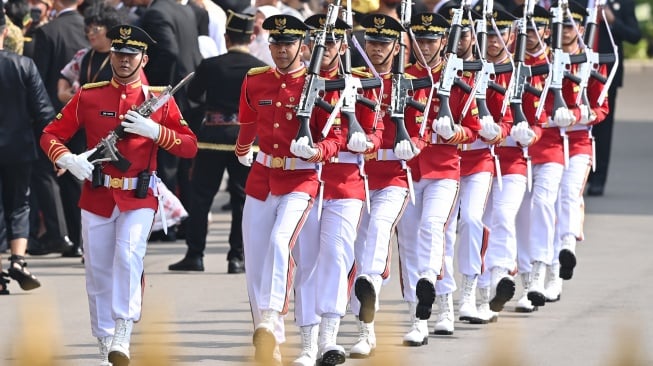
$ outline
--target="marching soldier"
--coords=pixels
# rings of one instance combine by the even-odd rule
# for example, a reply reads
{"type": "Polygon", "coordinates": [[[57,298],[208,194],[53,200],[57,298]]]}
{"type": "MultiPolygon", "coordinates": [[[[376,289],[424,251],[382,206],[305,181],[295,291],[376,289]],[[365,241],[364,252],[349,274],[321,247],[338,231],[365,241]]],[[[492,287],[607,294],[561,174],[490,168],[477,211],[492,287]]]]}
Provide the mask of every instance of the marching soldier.
{"type": "MultiPolygon", "coordinates": [[[[413,172],[415,195],[415,204],[407,206],[398,226],[399,257],[403,283],[404,300],[411,304],[411,316],[414,316],[413,306],[418,299],[416,294],[418,283],[426,283],[430,288],[434,288],[436,279],[443,273],[443,266],[453,268],[453,242],[445,242],[446,226],[456,218],[452,214],[458,193],[460,174],[458,144],[475,140],[480,127],[475,103],[473,102],[463,117],[464,107],[469,97],[461,88],[455,86],[451,91],[449,106],[460,131],[455,137],[444,136],[436,131],[439,125],[451,125],[451,121],[438,121],[438,113],[440,109],[440,99],[433,95],[426,124],[433,120],[433,130],[428,128],[420,154],[409,162],[413,172]]],[[[427,77],[430,69],[435,84],[443,78],[444,60],[441,55],[446,43],[444,36],[449,24],[447,20],[439,14],[429,13],[421,13],[413,16],[411,20],[411,29],[414,33],[418,49],[413,52],[418,62],[407,68],[406,72],[417,77],[427,77]]],[[[420,346],[428,332],[425,320],[415,319],[410,330],[404,337],[404,345],[420,346]]],[[[440,307],[437,323],[445,319],[451,322],[447,329],[453,329],[453,290],[437,295],[440,307]]]]}
{"type": "MultiPolygon", "coordinates": [[[[381,145],[378,151],[367,156],[366,169],[369,178],[370,212],[364,211],[355,244],[355,252],[358,276],[355,285],[355,295],[351,299],[351,311],[359,316],[359,320],[368,324],[368,329],[372,335],[374,315],[377,310],[382,282],[390,275],[390,252],[391,238],[397,224],[409,201],[409,184],[407,170],[402,167],[402,162],[412,159],[424,144],[418,141],[417,134],[419,128],[418,123],[423,122],[422,118],[414,108],[406,108],[403,118],[408,131],[412,132],[411,141],[403,140],[395,145],[396,133],[396,121],[392,121],[390,107],[393,98],[404,97],[393,95],[392,67],[394,58],[399,54],[402,34],[405,30],[397,20],[386,15],[370,14],[361,20],[361,24],[365,29],[365,51],[376,71],[383,80],[383,95],[381,95],[381,113],[384,128],[381,145]]],[[[424,343],[429,332],[424,332],[424,339],[420,339],[420,343],[424,343]]],[[[420,93],[416,93],[415,98],[420,100],[420,93]]],[[[415,310],[414,306],[411,311],[414,318],[415,310]]],[[[362,69],[367,73],[373,70],[362,69]]],[[[405,73],[406,77],[413,77],[405,73]]],[[[359,347],[358,343],[353,350],[359,347]]]]}
{"type": "MultiPolygon", "coordinates": [[[[565,79],[563,86],[563,94],[569,110],[573,112],[576,119],[574,124],[565,129],[569,140],[569,164],[563,173],[556,208],[557,215],[553,262],[548,269],[555,282],[547,281],[548,289],[545,288],[545,296],[549,299],[558,299],[560,295],[562,284],[560,279],[571,280],[576,263],[575,250],[577,241],[583,240],[583,227],[584,205],[583,194],[594,156],[593,156],[591,127],[604,120],[609,110],[607,97],[600,106],[597,100],[603,89],[603,84],[594,78],[590,78],[587,87],[587,98],[590,105],[576,104],[579,87],[570,80],[565,79]],[[559,272],[559,276],[554,275],[559,272]]],[[[583,6],[571,0],[569,6],[572,18],[566,18],[563,22],[563,30],[562,39],[563,51],[572,55],[582,53],[577,37],[582,37],[584,32],[584,22],[587,12],[583,6]]],[[[599,73],[605,77],[607,73],[605,64],[600,66],[599,73]]],[[[572,65],[570,72],[575,74],[578,70],[579,65],[572,65]]]]}
{"type": "MultiPolygon", "coordinates": [[[[308,27],[297,18],[286,15],[276,15],[267,18],[261,26],[270,32],[270,48],[275,67],[263,67],[250,70],[242,85],[239,111],[240,129],[235,153],[242,164],[248,166],[253,164],[245,187],[246,197],[243,214],[243,237],[247,283],[255,330],[253,338],[256,360],[260,363],[282,365],[279,345],[286,340],[282,315],[286,315],[292,282],[293,263],[290,252],[318,194],[319,179],[318,172],[322,164],[336,155],[339,148],[339,140],[329,137],[310,146],[308,136],[296,137],[301,123],[296,115],[296,108],[301,98],[307,71],[299,57],[306,48],[303,42],[308,27]],[[260,149],[254,163],[252,145],[257,135],[260,149]]],[[[324,122],[318,120],[320,129],[324,122]]]]}
{"type": "Polygon", "coordinates": [[[149,87],[140,82],[141,69],[148,63],[147,48],[154,42],[146,32],[135,26],[121,25],[111,29],[106,35],[112,40],[110,60],[114,77],[109,81],[84,85],[43,132],[40,143],[48,158],[60,168],[66,169],[84,183],[79,205],[82,210],[82,229],[86,275],[86,285],[89,301],[92,334],[98,339],[102,365],[124,366],[130,363],[130,340],[134,322],[140,320],[142,299],[143,263],[147,241],[158,204],[157,197],[156,157],[159,147],[181,157],[192,158],[197,150],[196,139],[181,115],[175,101],[171,98],[149,117],[142,116],[135,109],[149,98],[155,98],[162,88],[149,87]],[[116,144],[116,148],[131,164],[126,171],[120,171],[111,161],[96,165],[93,184],[89,180],[95,167],[87,159],[98,149],[91,149],[78,155],[71,153],[64,144],[82,127],[86,133],[86,147],[91,148],[118,126],[124,127],[125,135],[116,144]]]}
{"type": "MultiPolygon", "coordinates": [[[[530,249],[530,244],[552,241],[555,229],[555,211],[554,207],[564,164],[562,139],[556,125],[550,123],[547,111],[543,110],[539,118],[534,117],[540,102],[540,97],[530,93],[523,93],[522,106],[524,113],[535,136],[525,130],[525,144],[529,136],[538,142],[528,147],[532,165],[532,188],[530,192],[526,192],[516,218],[517,252],[517,266],[523,288],[523,292],[517,302],[515,310],[519,312],[533,312],[536,308],[528,298],[531,284],[532,267],[530,249]]],[[[547,64],[547,56],[548,50],[544,42],[549,36],[549,12],[541,6],[535,5],[532,20],[535,25],[527,24],[527,33],[525,59],[525,64],[533,68],[547,64]]],[[[543,89],[547,74],[531,76],[531,85],[537,89],[543,89]]],[[[523,17],[524,6],[517,8],[513,14],[517,17],[523,17]]]]}
{"type": "Polygon", "coordinates": [[[187,253],[182,260],[169,266],[170,271],[204,271],[203,260],[208,224],[208,216],[213,200],[222,182],[223,174],[226,169],[233,184],[229,185],[231,201],[231,225],[229,237],[230,250],[227,255],[228,273],[240,273],[245,271],[243,253],[242,230],[242,211],[245,199],[244,187],[250,169],[240,164],[233,153],[239,129],[237,118],[240,88],[248,70],[266,65],[262,61],[249,54],[248,46],[252,39],[253,17],[230,12],[228,17],[225,36],[228,49],[227,54],[203,60],[188,88],[189,98],[199,103],[204,95],[207,112],[198,134],[198,153],[194,161],[191,181],[192,191],[186,235],[187,253]]]}
{"type": "MultiPolygon", "coordinates": [[[[360,165],[364,163],[364,153],[374,153],[380,144],[383,127],[381,122],[375,123],[375,112],[358,104],[352,119],[344,111],[335,120],[331,130],[341,142],[337,158],[323,166],[324,196],[322,210],[318,216],[318,205],[314,205],[293,251],[297,266],[295,280],[295,320],[301,330],[302,354],[292,365],[314,365],[316,358],[321,359],[321,365],[341,364],[346,359],[344,348],[336,343],[340,320],[346,313],[354,266],[354,244],[357,228],[363,208],[366,193],[360,165]],[[351,127],[355,124],[360,125],[364,132],[357,131],[347,140],[351,127]],[[319,323],[319,343],[317,337],[319,323]]],[[[345,57],[347,44],[343,42],[349,27],[342,19],[337,19],[332,33],[327,33],[324,53],[321,65],[320,76],[326,79],[334,79],[351,75],[340,76],[339,70],[341,66],[340,57],[345,57]]],[[[358,321],[360,334],[366,334],[365,339],[360,339],[358,349],[352,349],[352,357],[367,357],[376,344],[372,327],[371,334],[365,324],[358,321]]],[[[313,28],[310,46],[314,46],[315,36],[324,26],[326,15],[313,15],[305,20],[305,24],[313,28]]],[[[338,91],[325,94],[325,100],[333,104],[343,97],[338,91]]],[[[318,119],[329,118],[321,109],[315,109],[318,119]]],[[[374,98],[372,90],[364,92],[368,98],[374,98]]],[[[372,76],[357,71],[356,76],[372,76]]]]}
{"type": "MultiPolygon", "coordinates": [[[[493,178],[491,193],[484,217],[484,221],[490,232],[487,243],[487,250],[485,258],[486,270],[481,278],[480,288],[490,287],[490,309],[494,312],[500,312],[506,303],[514,296],[515,288],[514,280],[510,273],[514,270],[517,254],[517,250],[515,218],[520,207],[527,187],[527,169],[521,146],[511,135],[511,130],[524,121],[513,121],[513,114],[511,108],[506,108],[505,114],[501,115],[505,96],[489,87],[486,98],[491,118],[482,120],[481,136],[487,142],[495,145],[495,153],[499,158],[499,166],[502,176],[493,178]],[[500,185],[498,179],[502,179],[500,185]]],[[[487,34],[487,61],[498,65],[510,63],[510,55],[503,45],[511,45],[515,38],[512,28],[515,17],[503,9],[500,5],[495,3],[493,11],[494,21],[499,33],[495,31],[493,26],[488,25],[487,34]]],[[[494,83],[505,89],[509,87],[512,73],[502,73],[495,77],[494,83]]]]}

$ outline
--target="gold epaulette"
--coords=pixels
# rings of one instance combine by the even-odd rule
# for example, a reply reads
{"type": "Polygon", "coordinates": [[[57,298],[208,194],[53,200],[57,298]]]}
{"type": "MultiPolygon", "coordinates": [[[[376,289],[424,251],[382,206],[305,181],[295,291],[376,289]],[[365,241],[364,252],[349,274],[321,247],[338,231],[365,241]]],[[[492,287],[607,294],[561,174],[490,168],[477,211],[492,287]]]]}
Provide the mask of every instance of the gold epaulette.
{"type": "Polygon", "coordinates": [[[352,71],[352,75],[363,78],[370,78],[374,75],[366,71],[364,66],[362,66],[360,67],[352,68],[351,73],[352,71]]]}
{"type": "Polygon", "coordinates": [[[82,89],[85,89],[83,90],[90,89],[100,87],[107,85],[111,82],[109,81],[99,81],[101,82],[87,83],[82,86],[82,89]]]}
{"type": "Polygon", "coordinates": [[[156,93],[160,93],[164,91],[167,87],[161,86],[148,86],[148,89],[146,89],[150,92],[156,93]]]}
{"type": "Polygon", "coordinates": [[[250,76],[261,74],[271,69],[271,66],[261,66],[263,67],[258,67],[252,68],[248,71],[247,75],[250,76]]]}

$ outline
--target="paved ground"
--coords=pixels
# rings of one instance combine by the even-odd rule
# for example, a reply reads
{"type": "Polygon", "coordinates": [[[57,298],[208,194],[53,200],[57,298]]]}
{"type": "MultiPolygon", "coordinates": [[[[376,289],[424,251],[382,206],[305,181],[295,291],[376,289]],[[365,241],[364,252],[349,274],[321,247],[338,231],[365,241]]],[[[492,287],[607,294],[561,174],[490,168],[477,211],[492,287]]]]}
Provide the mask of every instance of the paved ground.
{"type": "MultiPolygon", "coordinates": [[[[649,138],[653,135],[653,116],[648,108],[651,103],[649,85],[653,85],[653,73],[650,68],[630,67],[627,76],[627,88],[621,90],[618,109],[619,123],[616,129],[612,170],[604,198],[587,198],[586,242],[579,246],[579,266],[572,281],[566,282],[561,302],[547,305],[531,315],[518,314],[511,311],[514,303],[509,303],[498,323],[487,326],[456,324],[455,334],[450,337],[431,336],[430,345],[420,348],[401,347],[401,338],[407,326],[406,308],[400,297],[395,264],[392,281],[383,291],[377,331],[379,342],[377,354],[369,363],[359,360],[347,360],[350,365],[428,365],[438,363],[454,365],[582,365],[653,364],[653,315],[649,308],[653,293],[653,268],[650,245],[653,232],[653,194],[650,181],[653,177],[653,148],[649,138]]],[[[200,274],[182,274],[167,272],[167,266],[181,258],[185,249],[183,242],[150,244],[146,261],[147,280],[143,321],[137,325],[133,339],[133,365],[252,365],[251,323],[243,275],[226,275],[228,216],[217,209],[227,200],[221,193],[216,200],[205,265],[208,271],[200,274]]],[[[50,256],[29,259],[30,267],[43,282],[43,287],[30,293],[22,292],[13,282],[10,286],[12,295],[0,297],[0,340],[0,365],[95,365],[97,348],[90,333],[82,265],[76,260],[50,256]],[[40,356],[51,361],[39,363],[40,356]]],[[[298,352],[298,336],[291,315],[286,319],[288,341],[282,349],[287,365],[298,352]]],[[[344,319],[339,341],[348,348],[357,338],[352,315],[344,319]]]]}

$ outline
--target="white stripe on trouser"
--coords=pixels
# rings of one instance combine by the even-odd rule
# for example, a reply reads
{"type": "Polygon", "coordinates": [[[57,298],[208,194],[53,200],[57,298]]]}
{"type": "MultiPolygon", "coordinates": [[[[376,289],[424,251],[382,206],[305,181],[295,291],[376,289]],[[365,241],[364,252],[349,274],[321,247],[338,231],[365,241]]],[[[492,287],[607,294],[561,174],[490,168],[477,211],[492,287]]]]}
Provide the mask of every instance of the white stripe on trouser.
{"type": "MultiPolygon", "coordinates": [[[[243,213],[243,239],[248,293],[255,327],[260,323],[262,310],[284,311],[291,261],[291,247],[304,222],[312,201],[308,194],[301,192],[293,192],[285,195],[269,195],[264,202],[248,195],[245,202],[243,213]]],[[[285,331],[282,317],[275,324],[275,336],[278,343],[285,343],[285,331]]]]}
{"type": "Polygon", "coordinates": [[[445,264],[445,258],[453,258],[453,254],[445,250],[445,232],[447,223],[453,210],[458,191],[458,181],[451,179],[424,179],[414,183],[415,197],[415,205],[409,204],[398,224],[398,243],[403,294],[404,300],[410,302],[416,302],[416,284],[420,278],[425,277],[434,282],[442,271],[445,264]]]}
{"type": "Polygon", "coordinates": [[[139,321],[141,314],[143,261],[146,251],[147,239],[151,229],[154,217],[154,210],[145,208],[120,212],[116,205],[110,217],[99,216],[85,210],[81,210],[82,234],[85,260],[86,286],[89,303],[92,333],[96,337],[104,337],[113,335],[115,319],[121,319],[139,321]]]}
{"type": "MultiPolygon", "coordinates": [[[[370,191],[370,199],[371,209],[369,215],[365,209],[363,211],[355,242],[355,257],[357,269],[357,275],[364,274],[373,276],[382,274],[386,269],[390,248],[390,241],[400,216],[408,201],[408,189],[396,186],[389,186],[382,189],[370,191]]],[[[360,304],[352,289],[352,293],[350,297],[350,310],[355,314],[359,314],[360,304]]]]}
{"type": "Polygon", "coordinates": [[[583,191],[591,166],[590,156],[586,154],[578,154],[570,157],[569,166],[563,173],[556,205],[557,220],[556,227],[556,232],[554,243],[553,263],[557,263],[562,238],[567,235],[572,235],[576,238],[581,239],[583,235],[582,227],[584,212],[584,206],[583,191]]]}
{"type": "Polygon", "coordinates": [[[491,233],[489,237],[486,255],[486,270],[490,270],[495,267],[503,268],[511,272],[515,267],[517,256],[516,223],[516,217],[526,191],[527,178],[520,174],[509,174],[502,177],[503,188],[499,190],[497,180],[493,178],[493,185],[490,197],[491,207],[487,209],[486,219],[486,223],[491,233]]]}
{"type": "MultiPolygon", "coordinates": [[[[482,265],[481,253],[485,226],[483,221],[485,209],[492,185],[492,174],[488,172],[480,172],[467,176],[461,177],[461,184],[459,196],[459,204],[460,220],[458,230],[459,239],[457,258],[458,268],[461,274],[470,276],[480,274],[482,265]]],[[[453,292],[456,288],[455,281],[453,277],[453,265],[449,268],[445,268],[444,278],[439,281],[440,293],[436,284],[436,293],[444,294],[453,292]]]]}
{"type": "Polygon", "coordinates": [[[530,260],[533,262],[537,261],[550,264],[553,257],[553,251],[555,232],[555,223],[556,219],[555,204],[558,194],[564,166],[557,163],[546,163],[533,166],[533,188],[531,195],[529,220],[530,224],[530,230],[528,234],[529,252],[530,260]]]}

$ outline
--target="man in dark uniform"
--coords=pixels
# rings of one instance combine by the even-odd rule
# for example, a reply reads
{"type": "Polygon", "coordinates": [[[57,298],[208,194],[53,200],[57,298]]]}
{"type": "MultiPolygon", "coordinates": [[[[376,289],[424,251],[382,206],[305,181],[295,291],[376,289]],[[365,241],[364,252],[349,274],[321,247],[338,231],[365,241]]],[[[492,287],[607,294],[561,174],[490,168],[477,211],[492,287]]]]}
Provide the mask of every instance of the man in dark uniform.
{"type": "Polygon", "coordinates": [[[6,274],[0,271],[0,295],[8,293],[6,276],[15,279],[25,291],[40,287],[40,282],[27,270],[24,258],[29,232],[29,181],[33,162],[36,158],[37,143],[32,131],[33,126],[41,129],[53,118],[54,112],[37,69],[32,60],[3,49],[3,41],[8,32],[4,16],[0,16],[0,96],[0,108],[3,112],[0,116],[0,178],[0,212],[5,212],[0,218],[6,226],[6,236],[11,249],[10,266],[6,274]]]}
{"type": "MultiPolygon", "coordinates": [[[[43,240],[44,248],[32,254],[44,254],[50,251],[62,251],[65,256],[80,256],[78,247],[81,241],[80,210],[75,204],[81,193],[81,183],[70,174],[66,173],[55,180],[52,169],[52,165],[43,154],[39,152],[40,157],[34,170],[32,180],[39,207],[43,212],[47,230],[46,236],[43,240]]],[[[57,86],[61,70],[73,57],[78,50],[89,46],[84,30],[84,20],[77,10],[77,0],[59,0],[54,5],[57,15],[53,20],[36,30],[34,37],[35,52],[33,56],[35,64],[38,68],[56,113],[63,107],[57,96],[58,90],[57,86]]],[[[79,153],[85,149],[83,134],[79,134],[67,143],[72,152],[79,153]]],[[[38,135],[41,131],[34,131],[38,135]]]]}
{"type": "Polygon", "coordinates": [[[250,68],[265,66],[265,63],[249,54],[248,45],[252,42],[254,18],[229,11],[225,37],[228,50],[226,54],[203,60],[189,86],[188,95],[191,100],[201,103],[203,95],[207,113],[198,134],[199,148],[192,171],[191,185],[192,189],[186,235],[187,253],[181,261],[169,266],[170,271],[204,271],[203,260],[208,224],[207,219],[213,200],[220,186],[226,168],[231,182],[229,186],[232,210],[232,220],[229,238],[230,250],[227,256],[228,264],[228,273],[244,273],[242,230],[242,212],[245,199],[244,187],[250,168],[239,163],[234,151],[239,129],[237,116],[242,81],[250,68]]]}

